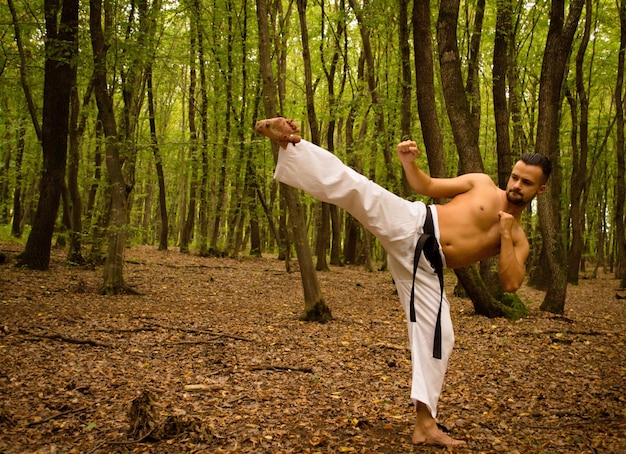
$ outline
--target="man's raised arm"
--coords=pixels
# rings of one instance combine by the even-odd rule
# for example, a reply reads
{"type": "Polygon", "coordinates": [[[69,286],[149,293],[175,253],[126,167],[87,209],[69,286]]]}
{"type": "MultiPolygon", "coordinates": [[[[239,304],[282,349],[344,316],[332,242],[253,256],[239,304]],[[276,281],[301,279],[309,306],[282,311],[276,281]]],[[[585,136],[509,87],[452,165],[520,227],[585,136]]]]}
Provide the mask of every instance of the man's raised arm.
{"type": "Polygon", "coordinates": [[[418,193],[429,197],[438,198],[451,198],[459,194],[469,191],[475,184],[478,178],[487,178],[490,180],[488,176],[481,174],[465,174],[458,177],[450,178],[432,178],[416,165],[415,159],[421,155],[416,143],[410,140],[399,143],[397,147],[398,156],[403,166],[409,185],[418,193]]]}

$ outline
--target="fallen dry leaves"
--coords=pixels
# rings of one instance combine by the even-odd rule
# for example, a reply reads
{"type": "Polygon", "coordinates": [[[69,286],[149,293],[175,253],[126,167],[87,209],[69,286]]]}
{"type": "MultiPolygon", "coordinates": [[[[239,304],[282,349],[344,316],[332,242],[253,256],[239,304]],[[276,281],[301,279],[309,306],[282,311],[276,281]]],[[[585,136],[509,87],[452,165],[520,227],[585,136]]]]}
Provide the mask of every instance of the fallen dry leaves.
{"type": "MultiPolygon", "coordinates": [[[[16,269],[11,262],[0,267],[0,451],[10,453],[210,452],[215,453],[441,452],[441,448],[410,445],[414,410],[409,400],[410,362],[404,319],[388,272],[369,273],[358,267],[335,268],[318,276],[335,319],[325,325],[297,321],[303,306],[299,273],[285,273],[283,263],[275,259],[209,259],[146,247],[136,247],[126,250],[125,278],[142,295],[107,297],[98,294],[102,271],[66,267],[61,253],[56,251],[49,272],[16,269]]],[[[525,287],[519,292],[531,309],[531,316],[516,322],[475,316],[470,302],[450,296],[457,340],[440,403],[439,421],[456,437],[468,440],[468,448],[456,452],[559,453],[626,453],[626,334],[626,301],[615,299],[617,281],[604,274],[569,288],[565,315],[560,317],[537,310],[544,294],[525,287]]],[[[14,246],[0,245],[11,256],[18,252],[14,246]]]]}

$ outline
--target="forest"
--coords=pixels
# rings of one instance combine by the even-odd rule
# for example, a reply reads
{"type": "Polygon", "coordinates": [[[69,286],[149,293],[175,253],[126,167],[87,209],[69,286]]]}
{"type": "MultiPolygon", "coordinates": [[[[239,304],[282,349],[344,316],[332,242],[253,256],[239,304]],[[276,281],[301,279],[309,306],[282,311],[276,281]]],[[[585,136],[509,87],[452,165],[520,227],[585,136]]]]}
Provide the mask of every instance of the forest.
{"type": "MultiPolygon", "coordinates": [[[[131,244],[157,245],[203,256],[280,254],[289,270],[294,248],[305,288],[305,315],[314,319],[323,300],[314,273],[333,264],[385,264],[384,250],[346,214],[277,185],[271,178],[277,150],[251,130],[258,119],[280,114],[296,119],[305,135],[381,185],[405,197],[415,199],[392,152],[397,141],[413,137],[424,151],[421,165],[440,178],[470,172],[486,172],[502,187],[518,155],[532,150],[550,157],[555,169],[548,191],[523,216],[532,251],[527,266],[531,285],[547,290],[542,309],[562,314],[568,284],[577,284],[581,272],[610,271],[624,284],[624,140],[623,135],[624,5],[588,0],[540,2],[502,1],[381,2],[265,2],[155,2],[49,1],[31,3],[11,0],[2,9],[2,140],[0,176],[0,221],[7,235],[27,239],[19,264],[34,269],[47,269],[51,245],[66,248],[68,263],[104,263],[103,293],[116,294],[128,291],[123,272],[124,248],[131,244]]],[[[482,315],[511,317],[486,264],[457,271],[458,279],[482,315]]]]}
{"type": "MultiPolygon", "coordinates": [[[[194,309],[217,317],[207,323],[228,319],[229,309],[224,300],[238,293],[220,273],[238,268],[276,288],[258,288],[243,275],[232,277],[245,288],[273,295],[267,317],[278,316],[276,329],[289,338],[288,320],[362,324],[329,271],[358,281],[357,292],[378,285],[380,291],[394,292],[372,271],[387,269],[386,254],[376,239],[347,213],[273,180],[277,145],[254,133],[255,122],[275,116],[292,117],[300,125],[302,137],[334,153],[348,165],[404,199],[429,201],[412,190],[395,155],[396,143],[413,138],[423,155],[417,161],[433,178],[484,172],[504,189],[513,164],[523,152],[536,152],[549,157],[554,166],[547,191],[534,200],[521,219],[530,244],[525,291],[534,297],[504,293],[492,260],[449,272],[448,292],[471,305],[454,313],[461,320],[470,311],[483,345],[495,340],[502,347],[506,333],[534,339],[533,348],[516,344],[512,351],[527,351],[535,359],[542,347],[568,348],[610,371],[594,399],[604,399],[599,411],[585,406],[579,415],[553,404],[564,428],[577,424],[563,452],[596,452],[623,448],[623,298],[626,285],[624,92],[626,0],[8,0],[0,6],[0,299],[5,317],[0,331],[11,346],[46,342],[86,343],[96,349],[120,349],[125,335],[141,333],[124,352],[144,368],[162,366],[143,357],[145,345],[167,341],[166,355],[182,354],[176,341],[196,344],[186,361],[190,368],[209,350],[220,368],[214,380],[234,374],[238,346],[259,337],[231,320],[218,333],[191,319],[179,300],[174,304],[151,286],[177,281],[176,296],[199,284],[218,304],[207,308],[196,295],[194,309]],[[608,306],[581,307],[581,298],[594,298],[589,281],[603,288],[595,296],[608,306]],[[592,419],[593,429],[611,427],[610,440],[582,435],[592,419]],[[164,267],[194,269],[202,285],[183,273],[168,278],[164,267]],[[106,306],[127,304],[130,318],[106,314],[106,306]],[[44,328],[57,325],[83,337],[52,334],[44,328]],[[91,308],[93,331],[77,329],[91,308]],[[299,286],[285,287],[281,297],[272,292],[298,275],[299,286]],[[172,311],[166,323],[155,310],[172,311]],[[279,298],[290,295],[289,312],[279,298]],[[155,297],[154,306],[146,305],[144,295],[155,297]],[[44,300],[51,294],[72,297],[44,300]]],[[[336,439],[326,429],[271,434],[255,431],[233,412],[209,426],[178,414],[159,440],[154,424],[132,432],[143,442],[149,434],[167,445],[172,438],[195,432],[192,442],[248,452],[287,437],[298,446],[293,452],[384,452],[380,446],[356,440],[363,430],[376,430],[383,446],[397,415],[364,405],[361,414],[354,406],[354,416],[340,419],[344,436],[336,439]],[[388,423],[373,424],[382,411],[388,423]],[[231,422],[243,432],[227,434],[231,422]]],[[[481,450],[541,452],[541,449],[560,449],[531,425],[523,440],[510,441],[518,426],[487,423],[492,435],[474,435],[481,450]]],[[[245,379],[259,369],[300,373],[289,393],[304,406],[312,403],[297,390],[314,383],[324,389],[330,383],[285,349],[288,368],[274,358],[247,365],[245,379]]],[[[246,402],[231,381],[214,381],[210,376],[185,375],[185,393],[208,390],[231,396],[230,407],[246,402]]],[[[56,417],[85,412],[51,398],[47,408],[58,415],[29,422],[29,428],[54,420],[51,434],[67,429],[56,417]]],[[[367,353],[391,352],[396,374],[406,362],[401,340],[367,344],[367,353]]],[[[0,427],[14,427],[16,419],[35,410],[0,408],[0,427]]],[[[88,386],[75,376],[65,389],[78,403],[88,386]]],[[[449,412],[443,418],[471,438],[474,428],[449,412]]],[[[448,389],[451,406],[459,399],[466,408],[463,384],[448,389]]],[[[104,419],[113,407],[113,396],[98,401],[98,414],[104,419]]],[[[348,328],[343,333],[349,354],[362,355],[348,328]]],[[[530,418],[549,417],[529,407],[522,411],[519,428],[530,418]]],[[[115,445],[111,440],[85,442],[94,451],[115,445]]],[[[128,366],[115,355],[105,357],[119,372],[128,366]]],[[[300,335],[318,337],[318,324],[308,324],[300,335]]],[[[506,418],[507,404],[493,404],[493,415],[506,418]]],[[[328,401],[319,422],[337,417],[328,401]]],[[[533,405],[545,397],[533,381],[533,405]]],[[[256,398],[271,402],[274,384],[256,398]]],[[[387,294],[368,294],[364,301],[387,300],[387,294]]],[[[5,391],[17,383],[0,373],[5,391]]],[[[64,350],[62,355],[78,358],[82,350],[64,350]]],[[[376,312],[373,324],[384,324],[385,314],[376,312]]],[[[258,344],[269,352],[280,340],[258,344]]],[[[14,357],[8,370],[17,370],[21,360],[14,357]]],[[[120,407],[112,427],[121,428],[120,407]]],[[[342,400],[343,387],[328,399],[342,400]]],[[[534,366],[520,362],[522,375],[534,366]]]]}

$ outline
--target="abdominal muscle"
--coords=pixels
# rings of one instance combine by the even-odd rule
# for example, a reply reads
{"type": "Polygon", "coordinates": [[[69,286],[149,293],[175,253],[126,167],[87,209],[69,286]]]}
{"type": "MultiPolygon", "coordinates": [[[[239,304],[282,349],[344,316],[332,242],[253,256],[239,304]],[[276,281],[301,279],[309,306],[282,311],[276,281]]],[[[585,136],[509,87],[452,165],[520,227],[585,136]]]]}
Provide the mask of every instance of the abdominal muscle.
{"type": "Polygon", "coordinates": [[[491,191],[473,191],[457,196],[450,202],[444,205],[437,205],[440,236],[439,240],[444,254],[447,267],[452,268],[460,268],[499,254],[500,247],[499,212],[502,207],[497,192],[491,191]]]}

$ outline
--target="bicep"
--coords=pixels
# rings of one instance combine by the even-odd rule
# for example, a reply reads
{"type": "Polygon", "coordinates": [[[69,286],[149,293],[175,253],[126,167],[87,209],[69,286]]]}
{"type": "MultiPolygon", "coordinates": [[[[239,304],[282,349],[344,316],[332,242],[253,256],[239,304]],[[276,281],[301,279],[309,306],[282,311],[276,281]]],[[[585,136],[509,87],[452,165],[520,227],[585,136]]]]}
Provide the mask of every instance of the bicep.
{"type": "Polygon", "coordinates": [[[529,255],[529,244],[523,232],[520,239],[514,243],[515,255],[520,263],[520,265],[525,266],[525,263],[529,255]]]}
{"type": "Polygon", "coordinates": [[[452,178],[431,178],[430,184],[425,195],[436,198],[452,198],[460,194],[467,192],[477,185],[483,183],[494,184],[490,178],[484,174],[465,174],[452,178]]]}

